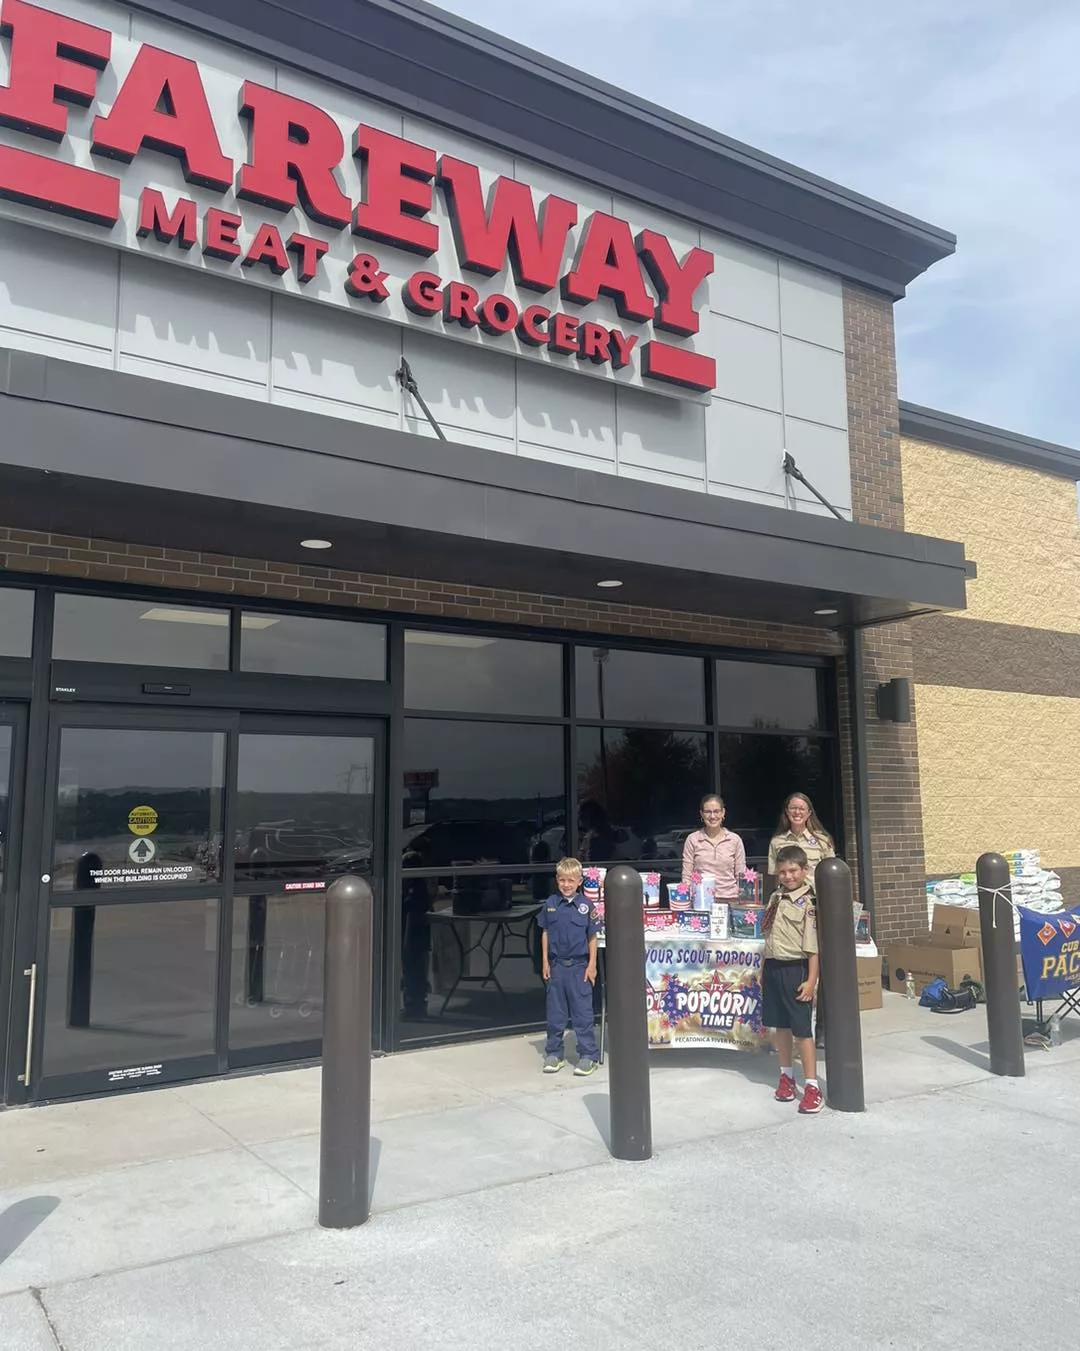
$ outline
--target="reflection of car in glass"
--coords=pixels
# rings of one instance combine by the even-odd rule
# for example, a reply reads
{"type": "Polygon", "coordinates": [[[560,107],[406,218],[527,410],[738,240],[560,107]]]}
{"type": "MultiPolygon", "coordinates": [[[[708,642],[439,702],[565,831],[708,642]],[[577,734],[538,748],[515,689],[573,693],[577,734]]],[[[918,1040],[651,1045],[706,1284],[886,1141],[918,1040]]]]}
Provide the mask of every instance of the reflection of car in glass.
{"type": "Polygon", "coordinates": [[[335,876],[350,872],[371,873],[373,846],[371,841],[361,836],[351,837],[334,827],[303,824],[287,820],[259,824],[238,836],[233,850],[238,879],[256,881],[260,876],[277,877],[314,877],[335,876]]]}
{"type": "Polygon", "coordinates": [[[473,864],[523,863],[527,861],[532,824],[526,821],[458,821],[450,820],[431,823],[414,829],[415,833],[406,832],[404,852],[408,856],[407,867],[437,867],[473,864]]]}
{"type": "Polygon", "coordinates": [[[657,859],[681,858],[686,839],[693,831],[687,828],[677,828],[658,834],[655,838],[657,859]]]}

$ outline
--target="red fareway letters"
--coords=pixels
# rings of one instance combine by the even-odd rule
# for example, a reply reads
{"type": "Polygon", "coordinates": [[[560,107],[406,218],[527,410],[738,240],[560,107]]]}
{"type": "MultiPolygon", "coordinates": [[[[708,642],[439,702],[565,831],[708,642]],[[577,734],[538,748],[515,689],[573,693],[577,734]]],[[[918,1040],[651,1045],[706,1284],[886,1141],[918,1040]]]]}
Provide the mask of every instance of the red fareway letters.
{"type": "MultiPolygon", "coordinates": [[[[380,244],[432,259],[441,246],[435,194],[444,200],[461,269],[489,278],[509,269],[518,287],[580,308],[608,299],[625,323],[688,338],[700,330],[696,294],[715,266],[711,252],[694,246],[680,259],[664,234],[646,228],[635,236],[625,221],[599,210],[580,220],[578,205],[552,192],[537,205],[529,184],[498,176],[485,194],[478,166],[371,126],[357,125],[347,147],[339,123],[313,104],[251,81],[238,82],[237,114],[247,127],[247,161],[236,165],[224,151],[197,63],[149,44],[139,47],[111,105],[91,122],[90,151],[100,170],[0,142],[0,197],[111,228],[121,219],[120,180],[109,172],[109,162],[129,164],[147,150],[174,156],[186,181],[227,198],[224,206],[200,213],[190,197],[169,202],[154,188],[141,192],[137,235],[249,268],[264,266],[279,277],[293,267],[301,284],[316,278],[330,242],[264,222],[245,230],[243,203],[283,213],[297,209],[323,231],[352,232],[360,242],[345,288],[355,297],[379,305],[390,293],[375,250],[380,244]],[[354,203],[342,189],[339,168],[351,153],[361,170],[363,199],[354,203]]],[[[522,342],[620,370],[640,343],[642,376],[705,392],[715,387],[715,360],[656,337],[647,340],[542,303],[527,305],[421,269],[405,280],[401,296],[413,314],[497,334],[514,334],[522,342]]],[[[9,83],[0,87],[0,125],[60,146],[68,136],[71,107],[94,108],[101,78],[113,55],[110,31],[20,0],[0,0],[0,37],[10,45],[9,83]]]]}

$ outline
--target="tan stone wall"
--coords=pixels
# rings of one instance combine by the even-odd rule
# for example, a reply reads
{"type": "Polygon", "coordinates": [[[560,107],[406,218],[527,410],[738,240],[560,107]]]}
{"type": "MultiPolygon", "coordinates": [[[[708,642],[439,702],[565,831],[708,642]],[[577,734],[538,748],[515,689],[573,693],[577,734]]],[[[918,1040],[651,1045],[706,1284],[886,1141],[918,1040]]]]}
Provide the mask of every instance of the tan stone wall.
{"type": "Polygon", "coordinates": [[[921,628],[926,638],[915,660],[920,679],[916,691],[927,869],[931,876],[971,870],[981,852],[1038,847],[1045,865],[1056,869],[1080,866],[1080,834],[1074,826],[1075,770],[1080,748],[1080,669],[1069,669],[1080,628],[1080,535],[1075,481],[905,437],[902,456],[905,499],[911,529],[962,540],[979,573],[968,585],[968,610],[913,626],[917,645],[921,628]]]}
{"type": "Polygon", "coordinates": [[[927,869],[933,875],[972,870],[980,853],[1023,847],[1040,849],[1045,864],[1054,868],[1080,867],[1080,832],[1076,824],[1077,767],[1080,762],[1080,700],[924,685],[918,691],[920,715],[918,736],[923,789],[923,813],[927,869]]]}
{"type": "Polygon", "coordinates": [[[1076,483],[1064,478],[905,438],[902,443],[903,489],[909,530],[965,542],[967,556],[976,562],[979,576],[968,585],[968,605],[961,617],[1080,634],[1080,530],[1076,483]]]}

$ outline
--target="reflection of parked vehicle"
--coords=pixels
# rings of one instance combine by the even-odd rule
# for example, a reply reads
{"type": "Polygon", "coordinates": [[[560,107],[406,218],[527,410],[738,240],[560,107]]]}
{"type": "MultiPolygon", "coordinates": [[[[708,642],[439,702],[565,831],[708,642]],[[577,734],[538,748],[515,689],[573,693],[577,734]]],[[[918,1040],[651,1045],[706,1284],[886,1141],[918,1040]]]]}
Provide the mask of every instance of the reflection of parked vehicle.
{"type": "Polygon", "coordinates": [[[371,873],[373,851],[372,842],[360,836],[350,838],[346,833],[329,826],[307,825],[288,820],[258,824],[237,837],[234,849],[237,877],[255,882],[259,877],[304,876],[320,877],[338,875],[353,871],[371,873]]]}
{"type": "Polygon", "coordinates": [[[658,834],[655,838],[658,859],[681,858],[685,842],[692,830],[685,828],[678,828],[658,834]]]}
{"type": "Polygon", "coordinates": [[[432,823],[418,828],[411,836],[406,831],[405,850],[410,856],[409,866],[426,868],[460,866],[471,864],[519,864],[528,861],[532,824],[526,821],[451,821],[432,823]]]}

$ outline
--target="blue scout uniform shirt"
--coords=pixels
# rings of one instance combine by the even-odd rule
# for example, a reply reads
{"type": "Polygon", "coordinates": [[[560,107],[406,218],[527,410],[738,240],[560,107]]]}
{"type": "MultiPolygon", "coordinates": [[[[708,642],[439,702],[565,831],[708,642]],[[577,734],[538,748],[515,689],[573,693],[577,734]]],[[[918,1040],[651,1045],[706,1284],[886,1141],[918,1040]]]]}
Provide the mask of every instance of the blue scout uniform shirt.
{"type": "Polygon", "coordinates": [[[547,930],[549,959],[555,961],[585,961],[588,957],[588,939],[599,932],[600,922],[598,912],[578,892],[568,899],[557,893],[549,897],[542,907],[537,919],[540,928],[547,930]]]}

